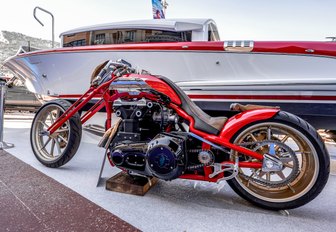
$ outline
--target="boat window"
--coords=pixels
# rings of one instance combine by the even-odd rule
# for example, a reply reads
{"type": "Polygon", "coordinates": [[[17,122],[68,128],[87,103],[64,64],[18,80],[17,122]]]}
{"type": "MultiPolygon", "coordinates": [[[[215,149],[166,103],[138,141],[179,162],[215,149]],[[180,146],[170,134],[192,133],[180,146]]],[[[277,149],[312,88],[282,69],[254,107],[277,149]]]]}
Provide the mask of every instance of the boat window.
{"type": "Polygon", "coordinates": [[[95,37],[95,44],[104,44],[105,42],[105,34],[103,33],[101,34],[96,34],[95,37]]]}
{"type": "Polygon", "coordinates": [[[81,39],[83,40],[77,40],[64,44],[63,47],[70,47],[85,46],[86,44],[86,43],[85,39],[81,39]]]}
{"type": "Polygon", "coordinates": [[[153,30],[137,29],[133,30],[125,29],[117,29],[113,30],[96,31],[92,32],[94,38],[90,44],[92,45],[101,44],[119,44],[132,43],[169,42],[184,42],[191,41],[191,31],[180,32],[176,32],[157,30],[153,30]],[[104,40],[97,39],[98,34],[100,37],[98,38],[104,38],[104,40]]]}
{"type": "Polygon", "coordinates": [[[63,47],[72,47],[83,46],[87,45],[87,41],[89,40],[90,36],[89,37],[90,33],[88,32],[83,32],[81,33],[71,34],[63,36],[63,47]]]}
{"type": "Polygon", "coordinates": [[[191,31],[181,32],[174,32],[158,30],[134,29],[135,30],[129,29],[114,29],[112,30],[106,30],[96,31],[92,32],[92,38],[90,45],[107,44],[116,44],[135,43],[158,42],[184,42],[191,41],[191,31]]]}
{"type": "Polygon", "coordinates": [[[176,32],[159,30],[145,29],[112,29],[110,30],[105,30],[82,32],[63,36],[63,47],[72,47],[89,45],[112,44],[138,43],[163,42],[190,42],[192,38],[192,32],[190,31],[176,32]]]}
{"type": "Polygon", "coordinates": [[[208,41],[219,41],[220,39],[216,25],[214,23],[210,23],[209,25],[208,23],[208,41]]]}

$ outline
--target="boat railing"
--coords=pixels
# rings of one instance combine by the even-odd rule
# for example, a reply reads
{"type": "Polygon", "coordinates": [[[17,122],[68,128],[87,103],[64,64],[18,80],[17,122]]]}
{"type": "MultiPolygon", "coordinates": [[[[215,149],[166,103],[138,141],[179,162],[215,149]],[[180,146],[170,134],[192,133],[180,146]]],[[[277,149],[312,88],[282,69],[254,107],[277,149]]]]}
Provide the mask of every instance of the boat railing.
{"type": "Polygon", "coordinates": [[[326,37],[326,39],[328,39],[333,42],[336,42],[336,36],[329,36],[331,37],[326,37]]]}
{"type": "Polygon", "coordinates": [[[45,25],[37,18],[36,14],[36,10],[40,10],[50,15],[52,19],[52,48],[54,48],[54,41],[55,43],[54,36],[54,15],[50,12],[42,8],[37,6],[37,7],[34,8],[33,13],[34,18],[43,26],[45,25]]]}
{"type": "Polygon", "coordinates": [[[3,140],[4,120],[5,106],[5,101],[7,89],[7,84],[5,79],[0,78],[0,150],[2,150],[12,148],[14,147],[14,144],[8,143],[7,143],[4,141],[3,140]]]}
{"type": "Polygon", "coordinates": [[[17,52],[16,55],[17,55],[29,52],[40,50],[39,48],[28,46],[20,46],[20,47],[17,52]]]}

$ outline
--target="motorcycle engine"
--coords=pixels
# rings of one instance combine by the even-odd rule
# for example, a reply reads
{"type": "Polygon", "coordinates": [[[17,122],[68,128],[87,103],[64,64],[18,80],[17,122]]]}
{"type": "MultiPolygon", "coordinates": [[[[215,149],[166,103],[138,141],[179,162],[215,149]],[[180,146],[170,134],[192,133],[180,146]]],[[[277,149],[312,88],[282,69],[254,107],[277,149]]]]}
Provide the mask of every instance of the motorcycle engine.
{"type": "Polygon", "coordinates": [[[116,135],[110,145],[110,160],[117,166],[125,169],[132,173],[147,176],[154,176],[164,180],[171,180],[176,178],[182,174],[185,169],[186,157],[185,153],[187,136],[173,132],[169,133],[161,132],[169,123],[174,124],[178,121],[178,116],[173,112],[158,103],[143,99],[136,101],[130,101],[118,99],[114,103],[113,107],[117,116],[121,117],[122,122],[116,135]]]}
{"type": "Polygon", "coordinates": [[[149,143],[147,151],[147,166],[150,172],[155,176],[161,179],[168,180],[174,179],[181,175],[184,170],[185,164],[185,144],[186,138],[181,136],[172,136],[168,134],[159,134],[149,143]]]}

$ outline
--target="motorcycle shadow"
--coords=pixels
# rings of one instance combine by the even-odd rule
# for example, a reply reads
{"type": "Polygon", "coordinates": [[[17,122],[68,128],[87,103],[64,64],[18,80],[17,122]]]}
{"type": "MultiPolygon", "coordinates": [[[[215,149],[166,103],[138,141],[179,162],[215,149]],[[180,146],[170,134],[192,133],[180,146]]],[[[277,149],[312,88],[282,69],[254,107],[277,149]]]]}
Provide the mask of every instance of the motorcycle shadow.
{"type": "Polygon", "coordinates": [[[328,198],[330,203],[330,196],[334,196],[336,192],[335,184],[336,178],[330,178],[329,182],[326,187],[327,191],[322,192],[319,197],[318,197],[308,204],[298,208],[289,210],[273,211],[260,208],[249,203],[236,194],[225,181],[224,181],[219,184],[197,181],[183,180],[178,179],[170,182],[160,181],[148,192],[148,196],[157,198],[170,204],[175,204],[181,207],[192,207],[199,210],[216,209],[235,211],[238,213],[259,214],[276,217],[287,217],[294,218],[301,220],[327,221],[334,224],[334,207],[329,207],[328,198]]]}
{"type": "Polygon", "coordinates": [[[159,181],[148,193],[151,197],[159,198],[161,201],[165,201],[171,204],[175,204],[184,207],[205,208],[232,210],[243,212],[257,213],[270,215],[269,214],[279,215],[279,211],[264,210],[253,205],[241,198],[233,192],[228,184],[224,181],[218,184],[198,181],[184,180],[175,180],[170,182],[159,181]]]}

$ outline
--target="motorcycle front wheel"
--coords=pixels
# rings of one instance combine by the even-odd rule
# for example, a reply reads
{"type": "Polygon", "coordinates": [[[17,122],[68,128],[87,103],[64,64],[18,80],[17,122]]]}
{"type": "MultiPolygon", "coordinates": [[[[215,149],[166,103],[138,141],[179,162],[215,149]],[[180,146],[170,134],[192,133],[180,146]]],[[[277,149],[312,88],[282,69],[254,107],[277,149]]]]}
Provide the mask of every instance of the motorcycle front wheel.
{"type": "MultiPolygon", "coordinates": [[[[261,154],[270,154],[274,155],[282,162],[282,166],[281,170],[273,171],[267,171],[260,169],[239,168],[238,175],[227,182],[235,192],[243,198],[260,207],[273,210],[292,209],[303,205],[314,199],[322,190],[327,182],[329,176],[330,162],[329,155],[321,138],[314,128],[305,121],[298,117],[289,113],[280,111],[273,119],[251,124],[245,127],[236,133],[232,140],[233,143],[238,144],[261,154]]],[[[245,161],[260,162],[260,160],[255,160],[233,151],[232,150],[231,155],[232,161],[237,155],[240,161],[245,161]]]]}
{"type": "Polygon", "coordinates": [[[48,167],[55,168],[59,167],[70,161],[77,151],[81,140],[82,128],[79,114],[77,113],[69,119],[62,125],[51,136],[45,133],[50,126],[72,105],[67,100],[57,99],[44,104],[37,112],[33,121],[30,134],[30,140],[32,149],[35,156],[42,164],[48,167]]]}

